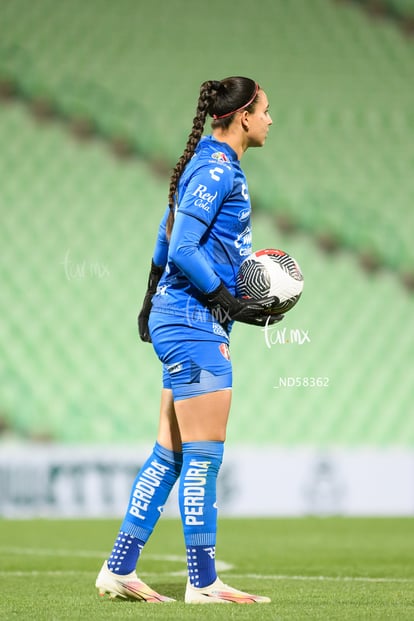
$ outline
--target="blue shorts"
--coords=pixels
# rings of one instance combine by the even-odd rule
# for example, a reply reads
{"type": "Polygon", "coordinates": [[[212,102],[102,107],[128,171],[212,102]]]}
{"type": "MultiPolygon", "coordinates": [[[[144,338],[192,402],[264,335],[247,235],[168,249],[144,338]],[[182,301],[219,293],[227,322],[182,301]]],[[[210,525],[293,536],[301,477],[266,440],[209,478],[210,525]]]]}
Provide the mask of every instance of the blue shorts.
{"type": "Polygon", "coordinates": [[[174,401],[180,400],[220,390],[232,389],[232,369],[227,340],[211,333],[210,339],[204,330],[202,334],[196,327],[187,325],[183,322],[174,322],[174,318],[165,314],[151,312],[149,326],[153,346],[159,358],[163,364],[163,388],[172,389],[174,401]]]}

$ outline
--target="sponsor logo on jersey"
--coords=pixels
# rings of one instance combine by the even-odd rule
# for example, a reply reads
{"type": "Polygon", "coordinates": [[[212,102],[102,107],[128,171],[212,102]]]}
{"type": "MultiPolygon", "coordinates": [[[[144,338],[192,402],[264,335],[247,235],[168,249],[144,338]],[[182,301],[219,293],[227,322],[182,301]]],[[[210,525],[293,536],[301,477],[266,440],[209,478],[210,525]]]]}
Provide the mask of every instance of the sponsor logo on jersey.
{"type": "Polygon", "coordinates": [[[238,215],[238,220],[241,222],[248,219],[250,215],[251,211],[251,209],[249,208],[245,208],[240,211],[238,215]]]}
{"type": "Polygon", "coordinates": [[[181,371],[183,367],[183,365],[180,361],[180,363],[175,363],[170,365],[166,365],[166,367],[167,371],[171,374],[177,373],[181,371]]]}
{"type": "Polygon", "coordinates": [[[229,162],[229,159],[225,153],[218,151],[216,151],[211,155],[212,159],[213,159],[220,162],[229,162]]]}
{"type": "Polygon", "coordinates": [[[226,360],[230,360],[230,355],[228,346],[224,343],[222,343],[219,345],[219,349],[221,353],[226,360]]]}
{"type": "Polygon", "coordinates": [[[217,191],[213,194],[207,191],[207,186],[200,183],[194,192],[193,192],[192,196],[196,197],[194,204],[197,207],[199,207],[208,212],[212,203],[213,203],[217,196],[217,191]]]}
{"type": "Polygon", "coordinates": [[[239,251],[240,256],[248,256],[251,252],[251,247],[252,237],[251,228],[248,224],[240,234],[239,234],[234,242],[235,246],[239,251]]]}

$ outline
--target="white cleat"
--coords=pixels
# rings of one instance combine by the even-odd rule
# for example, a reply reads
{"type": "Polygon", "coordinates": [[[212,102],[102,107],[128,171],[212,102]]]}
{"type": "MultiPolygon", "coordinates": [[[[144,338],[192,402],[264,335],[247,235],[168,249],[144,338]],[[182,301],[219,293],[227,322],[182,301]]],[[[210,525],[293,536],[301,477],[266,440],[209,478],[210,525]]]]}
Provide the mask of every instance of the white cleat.
{"type": "Polygon", "coordinates": [[[209,586],[201,588],[193,587],[188,580],[185,595],[185,603],[194,604],[226,604],[230,603],[243,604],[254,604],[269,603],[272,601],[269,597],[254,595],[238,590],[227,585],[217,578],[215,582],[209,586]]]}
{"type": "Polygon", "coordinates": [[[119,598],[149,603],[159,603],[174,602],[174,599],[161,595],[155,591],[138,578],[135,571],[125,575],[117,575],[109,570],[107,565],[107,561],[105,561],[97,578],[95,585],[99,592],[99,595],[103,597],[108,594],[111,599],[119,598]]]}

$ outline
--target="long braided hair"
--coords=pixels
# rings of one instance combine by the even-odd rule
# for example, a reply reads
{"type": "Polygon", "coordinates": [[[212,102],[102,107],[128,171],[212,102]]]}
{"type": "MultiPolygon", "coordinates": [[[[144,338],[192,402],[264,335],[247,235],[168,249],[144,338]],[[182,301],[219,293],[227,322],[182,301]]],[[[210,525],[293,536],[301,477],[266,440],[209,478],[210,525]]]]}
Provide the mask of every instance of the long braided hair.
{"type": "Polygon", "coordinates": [[[174,215],[177,198],[177,189],[180,178],[185,167],[194,154],[196,148],[203,134],[206,119],[208,114],[213,117],[212,128],[227,128],[233,120],[235,113],[243,109],[250,111],[254,110],[257,99],[259,87],[255,81],[249,78],[236,76],[227,78],[220,81],[211,80],[202,83],[197,104],[196,114],[193,120],[193,125],[183,153],[176,164],[170,178],[168,203],[170,210],[166,226],[168,239],[170,237],[174,221],[174,215]]]}

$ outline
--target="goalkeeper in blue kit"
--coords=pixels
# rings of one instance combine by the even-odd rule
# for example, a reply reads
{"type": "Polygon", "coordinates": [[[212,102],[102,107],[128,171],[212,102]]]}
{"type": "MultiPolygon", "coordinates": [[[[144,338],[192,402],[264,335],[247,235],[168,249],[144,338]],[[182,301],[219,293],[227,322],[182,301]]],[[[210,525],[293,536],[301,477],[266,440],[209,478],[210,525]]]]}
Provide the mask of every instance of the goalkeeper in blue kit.
{"type": "Polygon", "coordinates": [[[271,123],[267,96],[255,81],[244,77],[231,77],[218,81],[207,81],[201,85],[196,114],[186,147],[171,175],[168,206],[160,225],[152,259],[147,291],[138,319],[140,339],[151,343],[162,364],[163,378],[158,436],[151,454],[134,481],[128,506],[111,554],[99,573],[95,584],[100,594],[148,602],[170,602],[175,600],[158,593],[137,577],[136,568],[140,554],[155,526],[173,485],[179,479],[179,503],[187,555],[188,577],[185,595],[185,603],[268,603],[270,598],[243,592],[224,584],[216,574],[215,557],[217,522],[216,483],[222,459],[231,399],[232,369],[229,351],[229,337],[234,321],[260,326],[280,320],[281,316],[269,316],[268,312],[276,298],[257,300],[236,298],[235,277],[243,259],[251,253],[251,207],[246,178],[240,166],[241,157],[248,148],[263,146],[271,123]],[[212,135],[202,137],[207,115],[212,117],[212,135]]]}

